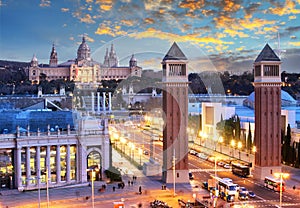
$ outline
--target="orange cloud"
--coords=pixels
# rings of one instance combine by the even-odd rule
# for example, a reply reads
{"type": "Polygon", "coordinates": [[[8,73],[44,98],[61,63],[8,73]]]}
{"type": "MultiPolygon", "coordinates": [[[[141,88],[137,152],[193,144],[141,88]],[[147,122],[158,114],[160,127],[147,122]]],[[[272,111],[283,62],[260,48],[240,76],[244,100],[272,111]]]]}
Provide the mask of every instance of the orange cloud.
{"type": "Polygon", "coordinates": [[[271,8],[269,8],[270,13],[275,14],[280,16],[290,14],[299,14],[300,12],[300,10],[299,9],[295,9],[296,4],[295,3],[295,2],[290,0],[286,0],[285,5],[281,7],[271,8]]]}
{"type": "Polygon", "coordinates": [[[95,34],[102,35],[109,35],[113,37],[125,35],[128,33],[125,31],[121,30],[121,26],[110,27],[106,25],[108,25],[111,23],[107,22],[105,23],[107,24],[103,23],[100,25],[99,26],[95,32],[95,34]]]}
{"type": "Polygon", "coordinates": [[[234,1],[230,0],[225,0],[225,5],[223,9],[225,10],[223,11],[230,12],[235,12],[241,8],[241,5],[235,3],[234,1]]]}
{"type": "Polygon", "coordinates": [[[298,18],[294,15],[291,16],[289,16],[289,18],[290,20],[298,18]]]}
{"type": "Polygon", "coordinates": [[[206,43],[223,44],[233,44],[233,42],[226,42],[219,39],[214,38],[210,36],[203,37],[199,37],[198,34],[194,34],[182,35],[183,36],[176,34],[163,32],[154,28],[148,28],[146,31],[138,33],[134,33],[127,35],[130,37],[136,38],[138,39],[151,37],[153,38],[157,38],[161,39],[168,40],[171,42],[175,41],[178,42],[192,42],[198,45],[202,43],[206,43]]]}
{"type": "Polygon", "coordinates": [[[234,30],[227,28],[223,31],[228,34],[232,37],[238,36],[243,38],[248,37],[250,36],[240,31],[234,30]]]}
{"type": "Polygon", "coordinates": [[[106,11],[110,11],[112,9],[113,5],[113,0],[96,0],[96,4],[97,4],[101,5],[99,6],[101,10],[106,11]]]}
{"type": "Polygon", "coordinates": [[[269,32],[271,32],[276,33],[278,30],[278,26],[273,26],[275,27],[264,27],[264,31],[269,32]]]}
{"type": "Polygon", "coordinates": [[[150,18],[145,18],[144,21],[144,23],[149,24],[154,24],[155,23],[154,19],[150,18]]]}
{"type": "Polygon", "coordinates": [[[121,20],[121,23],[128,26],[133,26],[134,25],[134,21],[132,20],[121,20]]]}
{"type": "Polygon", "coordinates": [[[258,28],[261,28],[265,26],[266,25],[272,25],[276,23],[276,21],[272,20],[268,20],[256,18],[255,18],[251,21],[248,19],[242,19],[239,21],[239,25],[243,27],[244,28],[251,30],[258,28]]]}
{"type": "Polygon", "coordinates": [[[299,47],[300,46],[300,42],[289,42],[289,45],[295,46],[299,47]]]}
{"type": "Polygon", "coordinates": [[[199,9],[203,7],[205,3],[205,1],[203,0],[185,0],[179,3],[181,4],[177,5],[181,8],[189,9],[187,10],[190,12],[194,12],[194,11],[199,9]]]}
{"type": "Polygon", "coordinates": [[[90,42],[94,42],[94,39],[90,37],[85,35],[85,39],[90,42]]]}
{"type": "Polygon", "coordinates": [[[85,16],[80,18],[80,21],[83,22],[90,24],[96,23],[95,22],[92,18],[90,14],[86,14],[85,16]]]}

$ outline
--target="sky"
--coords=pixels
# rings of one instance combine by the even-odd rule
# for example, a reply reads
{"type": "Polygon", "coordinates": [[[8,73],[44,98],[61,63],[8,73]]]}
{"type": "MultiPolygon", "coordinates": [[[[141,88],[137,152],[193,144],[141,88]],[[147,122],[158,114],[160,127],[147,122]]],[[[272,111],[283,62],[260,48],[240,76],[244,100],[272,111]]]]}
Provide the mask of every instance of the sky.
{"type": "Polygon", "coordinates": [[[48,63],[53,43],[58,54],[59,63],[76,58],[77,50],[84,34],[85,36],[94,60],[103,63],[105,50],[113,44],[121,65],[128,65],[129,58],[134,54],[138,61],[138,65],[145,69],[161,70],[161,61],[175,40],[190,62],[191,71],[198,72],[208,70],[227,71],[238,73],[252,70],[254,61],[267,42],[274,50],[281,48],[282,71],[293,72],[300,72],[300,0],[286,0],[280,1],[270,0],[259,2],[248,0],[222,0],[218,1],[194,0],[173,1],[168,0],[49,0],[0,0],[0,59],[29,62],[35,53],[40,63],[48,63]]]}

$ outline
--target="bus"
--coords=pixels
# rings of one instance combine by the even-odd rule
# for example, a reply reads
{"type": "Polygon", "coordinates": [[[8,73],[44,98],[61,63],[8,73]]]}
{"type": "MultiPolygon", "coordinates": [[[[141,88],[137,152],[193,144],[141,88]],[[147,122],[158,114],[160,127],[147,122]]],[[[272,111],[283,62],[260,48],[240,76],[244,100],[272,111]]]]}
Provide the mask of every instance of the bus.
{"type": "Polygon", "coordinates": [[[250,177],[250,167],[248,165],[244,165],[239,163],[236,163],[232,162],[231,164],[232,172],[233,174],[243,177],[250,177]]]}
{"type": "MultiPolygon", "coordinates": [[[[279,192],[280,190],[280,179],[278,179],[271,177],[265,177],[264,181],[264,185],[265,187],[279,192]]],[[[285,184],[283,180],[282,182],[282,191],[286,190],[285,189],[285,184]]]]}
{"type": "Polygon", "coordinates": [[[237,184],[235,184],[230,181],[221,179],[218,184],[219,190],[220,195],[227,196],[225,197],[230,196],[235,196],[237,192],[237,184]]]}

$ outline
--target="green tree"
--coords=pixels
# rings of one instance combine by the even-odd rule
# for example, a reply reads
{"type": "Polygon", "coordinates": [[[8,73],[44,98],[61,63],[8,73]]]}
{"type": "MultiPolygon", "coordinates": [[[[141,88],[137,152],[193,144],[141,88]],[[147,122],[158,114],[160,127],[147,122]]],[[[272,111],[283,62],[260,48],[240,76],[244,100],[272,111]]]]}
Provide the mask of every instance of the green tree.
{"type": "Polygon", "coordinates": [[[251,126],[249,121],[249,126],[247,140],[247,148],[249,152],[251,152],[252,144],[252,139],[251,126]]]}

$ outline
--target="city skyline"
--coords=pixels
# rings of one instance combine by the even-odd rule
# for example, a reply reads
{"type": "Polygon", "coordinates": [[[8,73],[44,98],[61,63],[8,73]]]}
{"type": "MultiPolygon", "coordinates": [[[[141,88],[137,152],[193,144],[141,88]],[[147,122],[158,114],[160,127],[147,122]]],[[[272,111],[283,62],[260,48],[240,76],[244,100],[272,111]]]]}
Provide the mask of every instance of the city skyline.
{"type": "Polygon", "coordinates": [[[144,1],[124,0],[118,1],[108,0],[104,1],[94,0],[81,1],[77,0],[67,0],[56,2],[48,0],[35,1],[32,5],[22,1],[0,0],[1,16],[1,31],[0,42],[1,48],[0,59],[7,60],[24,61],[29,62],[35,53],[40,63],[48,63],[52,44],[55,44],[58,54],[59,63],[75,58],[77,49],[84,33],[92,52],[92,58],[102,64],[106,48],[110,48],[110,44],[114,44],[121,65],[127,65],[130,56],[134,53],[138,60],[138,64],[145,69],[151,69],[160,70],[160,61],[172,43],[176,41],[190,60],[192,68],[191,72],[198,72],[208,70],[241,72],[242,71],[252,71],[253,61],[267,42],[274,50],[278,49],[278,34],[280,38],[280,48],[286,51],[281,56],[283,62],[282,71],[299,72],[300,44],[299,38],[300,32],[300,26],[299,21],[300,15],[300,0],[294,1],[288,0],[280,2],[271,1],[261,3],[244,1],[229,1],[219,2],[186,0],[182,1],[161,0],[157,1],[144,1]]]}

